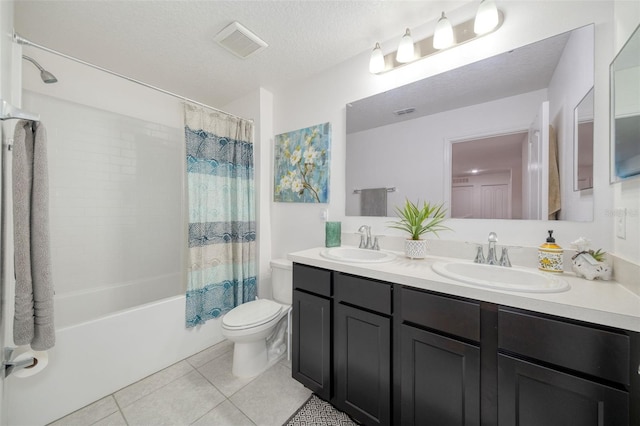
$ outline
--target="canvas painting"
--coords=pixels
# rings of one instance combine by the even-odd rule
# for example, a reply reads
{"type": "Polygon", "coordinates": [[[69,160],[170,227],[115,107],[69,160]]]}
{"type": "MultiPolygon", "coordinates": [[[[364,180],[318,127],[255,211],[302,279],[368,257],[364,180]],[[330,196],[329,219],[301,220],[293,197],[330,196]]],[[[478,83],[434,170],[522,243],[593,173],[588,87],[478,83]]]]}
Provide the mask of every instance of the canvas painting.
{"type": "Polygon", "coordinates": [[[328,203],[329,195],[329,161],[331,130],[331,123],[325,123],[275,136],[274,202],[328,203]]]}

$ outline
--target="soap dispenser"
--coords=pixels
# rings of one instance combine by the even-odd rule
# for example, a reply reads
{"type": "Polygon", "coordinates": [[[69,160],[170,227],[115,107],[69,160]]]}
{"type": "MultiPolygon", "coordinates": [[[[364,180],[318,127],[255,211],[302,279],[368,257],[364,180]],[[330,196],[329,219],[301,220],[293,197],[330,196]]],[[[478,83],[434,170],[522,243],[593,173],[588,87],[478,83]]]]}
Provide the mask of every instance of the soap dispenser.
{"type": "Polygon", "coordinates": [[[553,236],[553,230],[548,230],[549,235],[545,243],[540,246],[538,252],[538,269],[547,272],[554,272],[563,273],[563,249],[558,245],[557,245],[553,236]]]}

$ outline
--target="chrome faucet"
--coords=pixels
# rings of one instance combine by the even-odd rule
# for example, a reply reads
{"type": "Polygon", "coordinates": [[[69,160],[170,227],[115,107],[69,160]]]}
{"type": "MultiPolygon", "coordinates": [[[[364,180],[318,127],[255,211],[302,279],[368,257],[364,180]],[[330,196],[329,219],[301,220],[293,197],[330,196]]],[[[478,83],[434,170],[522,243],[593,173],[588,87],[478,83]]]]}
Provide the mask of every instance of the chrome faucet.
{"type": "Polygon", "coordinates": [[[488,252],[486,260],[486,263],[490,265],[498,265],[498,260],[496,256],[496,250],[495,245],[498,240],[496,232],[490,232],[488,239],[488,252]]]}
{"type": "Polygon", "coordinates": [[[366,225],[362,225],[358,230],[361,236],[359,247],[360,248],[378,250],[380,250],[378,242],[378,237],[376,236],[372,241],[371,231],[371,227],[366,225]]]}
{"type": "Polygon", "coordinates": [[[484,257],[483,249],[482,245],[478,245],[476,256],[474,260],[475,263],[487,264],[492,265],[498,265],[507,267],[511,267],[511,263],[508,254],[508,247],[502,247],[501,258],[498,260],[496,253],[496,244],[498,241],[497,234],[494,232],[490,232],[488,239],[488,249],[487,258],[484,257]]]}

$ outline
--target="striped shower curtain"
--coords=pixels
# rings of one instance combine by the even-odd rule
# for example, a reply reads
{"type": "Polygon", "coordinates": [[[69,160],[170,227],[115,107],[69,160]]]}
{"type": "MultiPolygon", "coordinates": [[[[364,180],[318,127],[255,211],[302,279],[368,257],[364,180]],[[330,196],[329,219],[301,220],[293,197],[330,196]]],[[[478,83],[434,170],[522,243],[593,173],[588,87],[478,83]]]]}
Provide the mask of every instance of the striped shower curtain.
{"type": "Polygon", "coordinates": [[[256,299],[256,248],[253,149],[253,122],[203,108],[185,104],[185,128],[189,217],[188,234],[189,256],[188,279],[186,298],[186,326],[192,327],[223,314],[242,303],[256,299]]]}

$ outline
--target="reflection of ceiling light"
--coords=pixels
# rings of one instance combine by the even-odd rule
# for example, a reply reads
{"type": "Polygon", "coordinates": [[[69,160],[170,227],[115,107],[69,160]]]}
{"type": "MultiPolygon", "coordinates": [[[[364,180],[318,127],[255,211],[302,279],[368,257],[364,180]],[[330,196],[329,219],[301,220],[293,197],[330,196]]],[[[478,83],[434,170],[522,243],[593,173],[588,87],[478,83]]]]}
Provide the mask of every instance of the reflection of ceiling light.
{"type": "Polygon", "coordinates": [[[472,169],[471,172],[472,174],[476,174],[480,171],[477,169],[472,169]]]}
{"type": "Polygon", "coordinates": [[[381,50],[380,44],[377,42],[371,54],[369,66],[369,72],[375,74],[383,71],[385,67],[385,63],[384,56],[381,50]]]}
{"type": "Polygon", "coordinates": [[[443,11],[441,17],[437,22],[433,38],[433,47],[440,50],[448,48],[454,44],[454,37],[452,25],[446,17],[443,11]]]}
{"type": "Polygon", "coordinates": [[[498,10],[494,0],[481,0],[476,16],[474,26],[474,32],[479,35],[487,33],[494,29],[499,24],[499,19],[498,10]]]}
{"type": "Polygon", "coordinates": [[[401,63],[406,63],[414,60],[415,56],[414,44],[411,35],[409,28],[407,28],[406,31],[399,44],[396,56],[396,60],[401,63]]]}

